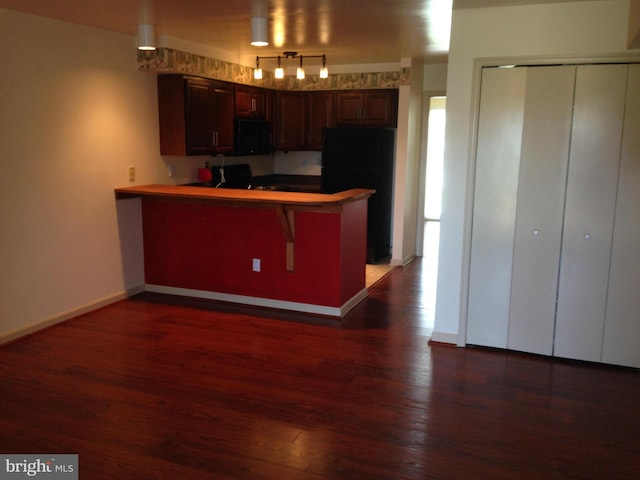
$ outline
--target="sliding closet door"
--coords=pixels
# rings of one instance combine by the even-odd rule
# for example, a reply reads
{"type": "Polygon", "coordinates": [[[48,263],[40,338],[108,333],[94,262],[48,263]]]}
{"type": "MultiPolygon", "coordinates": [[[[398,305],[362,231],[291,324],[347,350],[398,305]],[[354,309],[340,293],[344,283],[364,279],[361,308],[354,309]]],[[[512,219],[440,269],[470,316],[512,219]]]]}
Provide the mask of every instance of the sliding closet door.
{"type": "Polygon", "coordinates": [[[483,69],[479,120],[472,233],[467,326],[467,343],[501,348],[507,347],[507,335],[513,247],[515,224],[520,152],[522,136],[527,67],[508,69],[487,68],[483,69]]]}
{"type": "Polygon", "coordinates": [[[564,207],[576,68],[569,66],[553,66],[549,67],[532,67],[528,69],[524,123],[520,167],[508,335],[508,349],[547,355],[552,354],[564,207]]]}
{"type": "Polygon", "coordinates": [[[565,217],[561,257],[554,355],[583,360],[600,361],[602,344],[612,241],[613,224],[618,178],[627,74],[627,65],[592,65],[578,67],[565,210],[565,217]]]}
{"type": "Polygon", "coordinates": [[[640,136],[640,65],[630,65],[629,70],[621,161],[613,240],[612,257],[602,357],[603,362],[640,368],[640,136]]]}

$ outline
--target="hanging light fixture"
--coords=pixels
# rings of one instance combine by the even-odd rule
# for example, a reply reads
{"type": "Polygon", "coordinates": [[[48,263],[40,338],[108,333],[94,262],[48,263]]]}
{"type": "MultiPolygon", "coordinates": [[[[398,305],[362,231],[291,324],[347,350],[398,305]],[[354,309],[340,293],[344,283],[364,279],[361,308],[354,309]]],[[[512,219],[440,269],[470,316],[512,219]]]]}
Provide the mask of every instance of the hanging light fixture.
{"type": "Polygon", "coordinates": [[[251,45],[260,47],[269,45],[268,36],[268,21],[265,4],[263,0],[255,0],[252,2],[251,25],[251,45]]]}
{"type": "Polygon", "coordinates": [[[277,67],[275,71],[274,75],[276,79],[283,79],[284,77],[284,70],[281,65],[281,57],[277,55],[277,67]]]}
{"type": "Polygon", "coordinates": [[[256,57],[256,68],[254,71],[254,79],[259,80],[261,80],[263,77],[263,72],[261,67],[260,66],[260,61],[259,57],[256,57]]]}
{"type": "Polygon", "coordinates": [[[328,70],[326,66],[326,57],[323,53],[322,58],[322,68],[321,68],[319,73],[319,77],[323,79],[327,79],[328,77],[328,70]]]}
{"type": "MultiPolygon", "coordinates": [[[[284,70],[281,64],[281,60],[282,56],[270,56],[256,57],[256,68],[254,71],[254,79],[263,79],[263,71],[260,65],[260,59],[277,59],[277,66],[274,72],[274,77],[277,79],[284,79],[284,70]]],[[[305,71],[303,65],[303,55],[298,55],[298,52],[287,51],[283,53],[284,59],[293,58],[299,58],[299,65],[296,72],[296,78],[302,81],[305,77],[305,71]]],[[[308,55],[304,58],[322,58],[322,67],[319,72],[319,77],[322,79],[328,79],[328,70],[326,66],[326,55],[308,55]]]]}
{"type": "Polygon", "coordinates": [[[252,17],[251,21],[252,31],[252,36],[251,45],[260,47],[269,45],[268,38],[268,28],[267,30],[268,21],[266,17],[252,17]]]}
{"type": "Polygon", "coordinates": [[[155,42],[154,33],[154,29],[153,25],[149,24],[138,24],[138,49],[145,51],[151,51],[156,49],[155,42]]]}
{"type": "Polygon", "coordinates": [[[300,55],[300,63],[298,68],[297,69],[296,78],[300,80],[303,80],[305,77],[305,72],[303,68],[303,57],[304,56],[300,55]]]}

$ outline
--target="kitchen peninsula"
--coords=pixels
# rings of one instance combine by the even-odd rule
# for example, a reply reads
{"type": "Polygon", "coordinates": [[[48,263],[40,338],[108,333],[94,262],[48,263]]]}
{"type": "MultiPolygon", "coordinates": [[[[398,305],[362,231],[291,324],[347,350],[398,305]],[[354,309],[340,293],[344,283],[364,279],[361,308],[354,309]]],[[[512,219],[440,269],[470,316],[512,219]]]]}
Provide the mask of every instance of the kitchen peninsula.
{"type": "Polygon", "coordinates": [[[149,291],[289,310],[341,318],[367,295],[365,276],[368,198],[376,191],[367,189],[354,189],[332,194],[253,190],[223,189],[193,186],[148,185],[115,189],[117,200],[141,196],[144,247],[145,287],[149,291]]]}

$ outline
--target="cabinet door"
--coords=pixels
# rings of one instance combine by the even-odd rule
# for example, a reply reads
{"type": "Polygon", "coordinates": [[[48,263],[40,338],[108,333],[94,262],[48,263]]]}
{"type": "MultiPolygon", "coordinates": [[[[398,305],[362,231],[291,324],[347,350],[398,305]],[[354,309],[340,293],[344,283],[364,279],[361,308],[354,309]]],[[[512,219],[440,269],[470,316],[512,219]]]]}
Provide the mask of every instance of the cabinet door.
{"type": "Polygon", "coordinates": [[[306,141],[305,136],[305,118],[306,114],[305,103],[305,94],[297,92],[284,92],[279,95],[279,126],[280,130],[278,148],[284,150],[300,150],[305,148],[306,141]]]}
{"type": "Polygon", "coordinates": [[[364,105],[364,110],[362,115],[363,121],[363,125],[370,126],[397,126],[397,99],[393,92],[387,91],[365,93],[363,101],[364,105]]]}
{"type": "Polygon", "coordinates": [[[576,68],[571,66],[528,67],[522,145],[520,157],[520,164],[509,320],[508,329],[508,348],[538,354],[551,355],[553,347],[556,302],[565,194],[576,68]]]}
{"type": "Polygon", "coordinates": [[[629,66],[621,160],[613,239],[612,256],[602,355],[603,362],[640,368],[640,296],[638,290],[640,283],[640,215],[638,211],[640,204],[640,65],[635,64],[629,66]]]}
{"type": "Polygon", "coordinates": [[[627,65],[589,65],[578,67],[577,73],[572,131],[568,172],[563,239],[560,269],[554,355],[568,358],[600,362],[612,242],[613,224],[618,178],[627,75],[627,65]]]}
{"type": "Polygon", "coordinates": [[[323,128],[333,126],[333,95],[329,92],[314,92],[309,94],[308,103],[308,112],[307,116],[308,122],[308,130],[307,135],[308,139],[307,146],[309,150],[322,150],[323,142],[323,128]]]}
{"type": "Polygon", "coordinates": [[[186,155],[208,154],[212,152],[214,141],[214,130],[213,126],[214,118],[212,104],[211,102],[213,87],[211,82],[204,79],[196,79],[190,78],[185,81],[186,97],[186,155]]]}
{"type": "Polygon", "coordinates": [[[506,348],[507,340],[512,262],[515,228],[520,153],[524,115],[524,107],[527,67],[510,69],[485,68],[482,73],[482,86],[476,159],[476,173],[473,216],[467,323],[467,343],[472,344],[506,348]]]}
{"type": "Polygon", "coordinates": [[[337,92],[335,95],[335,101],[336,113],[335,122],[336,126],[362,125],[363,97],[362,93],[358,92],[337,92]]]}
{"type": "Polygon", "coordinates": [[[158,95],[159,123],[160,151],[161,155],[186,155],[186,140],[185,109],[186,107],[184,78],[180,75],[158,75],[157,79],[158,95]]]}
{"type": "Polygon", "coordinates": [[[212,149],[216,153],[224,153],[233,151],[234,147],[234,129],[233,125],[234,111],[234,90],[232,85],[221,82],[213,82],[212,89],[211,99],[213,114],[213,128],[212,126],[214,144],[212,149]]]}
{"type": "Polygon", "coordinates": [[[266,110],[266,93],[256,88],[244,86],[235,86],[235,112],[236,116],[241,117],[264,118],[266,110]]]}

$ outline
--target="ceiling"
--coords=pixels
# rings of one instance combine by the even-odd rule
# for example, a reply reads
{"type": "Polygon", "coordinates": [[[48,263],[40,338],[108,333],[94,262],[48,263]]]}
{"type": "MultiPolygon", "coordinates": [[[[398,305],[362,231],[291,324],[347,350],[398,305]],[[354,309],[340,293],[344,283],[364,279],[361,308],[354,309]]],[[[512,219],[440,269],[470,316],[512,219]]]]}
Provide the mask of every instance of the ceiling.
{"type": "MultiPolygon", "coordinates": [[[[0,7],[136,36],[138,23],[151,23],[155,25],[157,44],[177,48],[176,43],[182,41],[234,54],[240,59],[281,54],[285,51],[296,51],[304,55],[326,54],[328,65],[380,63],[397,63],[402,58],[419,58],[429,62],[446,61],[449,46],[452,0],[259,0],[266,2],[271,44],[266,47],[254,47],[250,45],[251,30],[250,19],[255,0],[233,0],[227,1],[199,0],[0,0],[0,7]]],[[[564,0],[455,0],[455,8],[470,8],[541,3],[556,3],[564,0]]]]}

